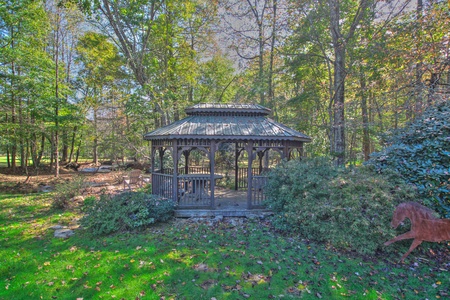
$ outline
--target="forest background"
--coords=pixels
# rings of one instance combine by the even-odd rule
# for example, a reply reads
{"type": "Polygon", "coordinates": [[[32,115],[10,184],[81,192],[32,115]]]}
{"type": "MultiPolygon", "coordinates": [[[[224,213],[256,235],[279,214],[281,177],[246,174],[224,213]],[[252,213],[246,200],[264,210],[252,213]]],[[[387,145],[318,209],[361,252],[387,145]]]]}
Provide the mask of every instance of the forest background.
{"type": "Polygon", "coordinates": [[[38,168],[46,157],[58,177],[59,165],[85,158],[114,160],[130,157],[145,161],[149,156],[148,143],[141,137],[147,132],[182,118],[186,107],[203,102],[228,103],[255,103],[271,108],[274,119],[311,136],[313,141],[305,147],[308,156],[331,155],[339,165],[360,163],[384,145],[383,134],[396,129],[411,121],[428,107],[448,98],[450,87],[449,2],[443,1],[295,0],[199,0],[55,1],[2,1],[0,7],[0,154],[6,156],[6,166],[14,170],[26,170],[30,167],[38,168]]]}

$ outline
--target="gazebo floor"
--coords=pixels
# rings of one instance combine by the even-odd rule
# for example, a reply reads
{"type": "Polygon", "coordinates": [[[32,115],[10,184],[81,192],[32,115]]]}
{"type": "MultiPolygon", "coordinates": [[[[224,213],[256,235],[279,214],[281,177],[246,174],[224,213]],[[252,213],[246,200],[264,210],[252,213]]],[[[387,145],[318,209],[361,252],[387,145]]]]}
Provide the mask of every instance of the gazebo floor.
{"type": "Polygon", "coordinates": [[[175,210],[175,217],[213,217],[217,216],[230,217],[250,217],[270,215],[271,211],[264,209],[247,209],[247,192],[243,190],[238,191],[216,187],[215,192],[215,209],[181,209],[175,210]]]}

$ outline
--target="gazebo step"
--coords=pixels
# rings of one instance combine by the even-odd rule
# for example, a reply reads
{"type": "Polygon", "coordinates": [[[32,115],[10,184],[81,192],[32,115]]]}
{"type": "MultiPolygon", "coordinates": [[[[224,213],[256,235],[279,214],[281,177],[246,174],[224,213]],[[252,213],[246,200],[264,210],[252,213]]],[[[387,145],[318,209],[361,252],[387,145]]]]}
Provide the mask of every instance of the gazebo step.
{"type": "Polygon", "coordinates": [[[181,210],[174,210],[175,217],[179,218],[202,217],[214,217],[218,216],[229,217],[265,217],[274,213],[270,211],[265,209],[254,209],[250,210],[246,209],[226,210],[213,210],[191,209],[185,209],[181,210]]]}

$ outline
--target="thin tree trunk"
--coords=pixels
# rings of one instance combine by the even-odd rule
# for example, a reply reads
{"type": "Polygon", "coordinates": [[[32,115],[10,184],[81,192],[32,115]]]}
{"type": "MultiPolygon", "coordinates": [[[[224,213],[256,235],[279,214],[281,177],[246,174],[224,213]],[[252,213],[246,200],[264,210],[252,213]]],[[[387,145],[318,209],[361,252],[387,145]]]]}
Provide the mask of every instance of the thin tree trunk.
{"type": "MultiPolygon", "coordinates": [[[[18,142],[19,140],[20,158],[20,164],[21,168],[24,168],[26,164],[25,157],[25,150],[24,143],[25,145],[24,136],[25,129],[23,125],[23,115],[22,106],[23,106],[21,94],[17,99],[18,105],[18,113],[19,131],[18,142]]],[[[20,67],[18,67],[17,70],[17,76],[21,77],[20,76],[20,67]]]]}
{"type": "MultiPolygon", "coordinates": [[[[12,75],[11,84],[11,123],[14,125],[16,122],[16,118],[15,95],[14,91],[15,91],[14,81],[15,73],[15,65],[13,61],[11,64],[12,75]]],[[[17,143],[16,132],[14,128],[12,138],[13,142],[11,148],[11,166],[14,171],[16,168],[16,161],[17,143]]]]}
{"type": "Polygon", "coordinates": [[[68,158],[68,151],[69,145],[68,147],[68,142],[67,129],[63,130],[62,139],[63,145],[61,161],[65,163],[67,162],[68,158]]]}
{"type": "Polygon", "coordinates": [[[273,76],[274,54],[275,45],[276,39],[276,29],[277,7],[277,0],[273,0],[273,8],[272,33],[270,49],[270,60],[269,64],[268,83],[268,96],[269,108],[273,109],[274,107],[274,95],[273,76]]]}
{"type": "Polygon", "coordinates": [[[258,56],[259,72],[258,79],[259,81],[257,86],[258,86],[260,97],[260,105],[265,106],[265,99],[264,78],[264,56],[263,58],[264,52],[264,38],[263,34],[262,21],[260,21],[258,25],[258,29],[259,35],[258,37],[259,41],[259,58],[258,56]]]}
{"type": "Polygon", "coordinates": [[[69,164],[72,160],[74,149],[75,139],[77,130],[77,126],[74,126],[71,142],[70,152],[68,162],[69,164]]]}
{"type": "MultiPolygon", "coordinates": [[[[417,115],[421,113],[423,106],[423,102],[422,95],[423,97],[422,74],[422,60],[419,56],[419,60],[415,67],[415,96],[414,111],[414,115],[409,117],[408,119],[413,119],[417,115]]],[[[423,4],[423,0],[417,0],[416,15],[416,22],[415,39],[418,43],[422,40],[420,36],[421,32],[420,19],[422,18],[423,4]]],[[[407,109],[407,113],[410,111],[407,109]]],[[[416,52],[419,53],[419,51],[416,52]]]]}
{"type": "Polygon", "coordinates": [[[41,138],[41,147],[39,153],[37,157],[37,167],[39,166],[42,159],[45,147],[45,135],[46,134],[42,133],[41,138]]]}
{"type": "Polygon", "coordinates": [[[55,46],[55,52],[54,56],[55,60],[55,102],[56,100],[55,107],[55,123],[54,146],[55,170],[55,177],[59,177],[59,95],[59,46],[60,48],[59,41],[59,31],[60,13],[58,7],[56,14],[57,17],[55,33],[56,37],[54,48],[55,46]]]}
{"type": "Polygon", "coordinates": [[[363,131],[363,138],[362,145],[364,157],[364,160],[367,161],[371,152],[370,151],[370,147],[369,124],[369,117],[367,101],[366,84],[366,80],[363,72],[361,69],[360,75],[360,79],[361,99],[361,107],[363,131]]]}
{"type": "Polygon", "coordinates": [[[51,136],[50,145],[51,143],[50,159],[50,169],[53,169],[54,163],[54,153],[55,155],[54,148],[54,133],[52,133],[51,136]]]}
{"type": "Polygon", "coordinates": [[[80,136],[80,137],[76,153],[75,163],[79,163],[78,162],[80,151],[82,140],[82,136],[80,136]]]}
{"type": "Polygon", "coordinates": [[[9,146],[7,146],[7,154],[6,152],[7,156],[7,167],[10,168],[11,168],[10,153],[9,146]]]}
{"type": "Polygon", "coordinates": [[[97,121],[97,109],[94,109],[93,120],[94,118],[94,135],[93,154],[93,162],[96,166],[98,163],[98,140],[97,121]]]}
{"type": "MultiPolygon", "coordinates": [[[[10,148],[7,144],[6,148],[7,162],[7,167],[9,168],[11,167],[10,156],[10,148]]],[[[5,116],[5,122],[7,125],[8,121],[8,113],[6,113],[5,116]]],[[[9,136],[9,130],[10,129],[6,128],[6,136],[10,137],[9,136]]]]}

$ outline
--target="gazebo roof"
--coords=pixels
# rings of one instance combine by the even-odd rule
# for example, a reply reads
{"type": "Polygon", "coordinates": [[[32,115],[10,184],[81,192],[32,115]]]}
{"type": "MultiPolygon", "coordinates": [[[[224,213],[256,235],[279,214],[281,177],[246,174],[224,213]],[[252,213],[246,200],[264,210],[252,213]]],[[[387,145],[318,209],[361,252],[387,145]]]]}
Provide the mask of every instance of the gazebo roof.
{"type": "Polygon", "coordinates": [[[204,139],[249,140],[284,140],[310,142],[311,138],[304,134],[277,122],[267,117],[270,112],[270,109],[254,104],[229,104],[203,103],[192,106],[186,109],[187,117],[166,126],[157,129],[144,135],[144,140],[175,139],[204,139]]]}

